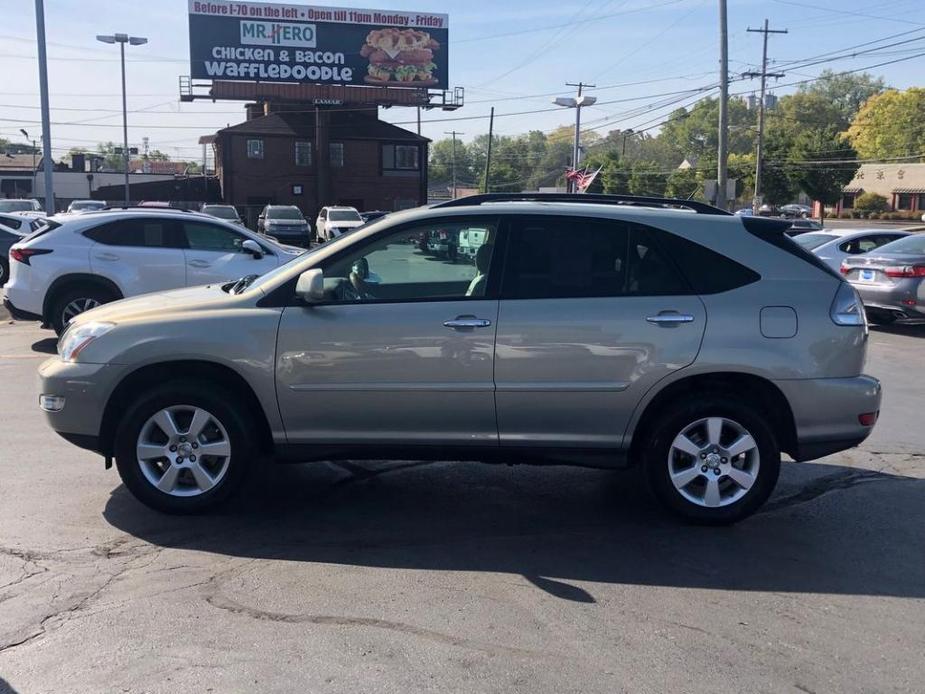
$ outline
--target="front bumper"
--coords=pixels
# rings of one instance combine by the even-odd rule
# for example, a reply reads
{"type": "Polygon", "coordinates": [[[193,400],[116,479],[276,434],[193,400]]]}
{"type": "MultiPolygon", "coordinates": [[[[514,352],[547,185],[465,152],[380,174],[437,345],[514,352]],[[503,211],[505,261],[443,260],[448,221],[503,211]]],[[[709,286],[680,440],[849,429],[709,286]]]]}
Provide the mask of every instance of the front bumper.
{"type": "Polygon", "coordinates": [[[49,426],[63,437],[79,446],[93,450],[99,450],[98,440],[105,408],[110,396],[128,367],[113,365],[89,364],[64,362],[58,357],[52,357],[42,363],[38,370],[39,387],[37,395],[56,395],[64,398],[64,406],[61,410],[52,412],[43,410],[49,426]]]}
{"type": "Polygon", "coordinates": [[[774,381],[790,403],[796,430],[796,449],[790,453],[797,461],[806,461],[815,459],[857,446],[869,436],[875,425],[865,426],[859,420],[859,415],[879,412],[881,403],[881,386],[878,380],[865,374],[851,378],[805,379],[774,381]]]}

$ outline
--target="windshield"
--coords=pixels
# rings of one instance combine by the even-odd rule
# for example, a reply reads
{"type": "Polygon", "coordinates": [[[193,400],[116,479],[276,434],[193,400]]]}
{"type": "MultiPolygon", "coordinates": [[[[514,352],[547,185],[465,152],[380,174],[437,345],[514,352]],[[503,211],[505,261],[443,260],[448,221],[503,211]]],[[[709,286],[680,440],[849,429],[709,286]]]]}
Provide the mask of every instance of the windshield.
{"type": "Polygon", "coordinates": [[[106,206],[104,202],[82,201],[84,202],[74,202],[70,204],[70,209],[77,210],[100,209],[106,206]]]}
{"type": "Polygon", "coordinates": [[[917,233],[886,244],[877,249],[877,253],[887,253],[906,254],[925,255],[925,233],[917,233]]]}
{"type": "Polygon", "coordinates": [[[359,213],[354,210],[330,210],[328,219],[331,221],[362,221],[359,213]]]}
{"type": "Polygon", "coordinates": [[[296,220],[305,220],[301,212],[298,208],[290,207],[285,207],[281,208],[272,208],[268,209],[266,217],[269,219],[296,220]]]}
{"type": "Polygon", "coordinates": [[[221,207],[217,206],[215,207],[207,207],[203,208],[203,212],[217,218],[229,220],[238,220],[238,215],[234,207],[221,207]]]}
{"type": "Polygon", "coordinates": [[[0,200],[0,212],[10,212],[33,211],[34,207],[31,201],[25,200],[0,200]]]}
{"type": "Polygon", "coordinates": [[[794,240],[804,248],[808,250],[814,249],[828,242],[840,237],[828,234],[806,233],[794,237],[794,240]]]}

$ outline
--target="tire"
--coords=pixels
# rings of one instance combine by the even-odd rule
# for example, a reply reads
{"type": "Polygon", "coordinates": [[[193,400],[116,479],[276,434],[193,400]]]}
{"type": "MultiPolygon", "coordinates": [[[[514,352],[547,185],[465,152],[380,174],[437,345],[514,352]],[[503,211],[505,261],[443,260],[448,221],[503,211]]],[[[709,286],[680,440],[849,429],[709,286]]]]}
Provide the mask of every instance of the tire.
{"type": "Polygon", "coordinates": [[[658,419],[647,427],[648,435],[641,449],[643,471],[650,490],[658,501],[672,513],[691,522],[709,525],[731,524],[750,516],[764,504],[776,485],[780,468],[780,448],[775,436],[761,412],[746,402],[727,394],[697,396],[686,403],[673,404],[658,413],[658,419]],[[743,449],[743,453],[730,457],[729,452],[743,449]],[[721,422],[718,437],[715,433],[717,420],[721,422]],[[733,450],[733,443],[738,439],[741,445],[733,450]],[[751,435],[751,445],[742,435],[751,435]],[[709,444],[718,438],[719,446],[709,444]]]}
{"type": "Polygon", "coordinates": [[[0,258],[0,286],[3,286],[9,279],[9,267],[8,263],[4,258],[0,258]]]}
{"type": "Polygon", "coordinates": [[[57,294],[51,304],[51,310],[49,323],[59,337],[63,332],[69,320],[85,310],[100,305],[114,301],[118,298],[113,292],[95,285],[79,285],[65,289],[57,294]],[[73,313],[74,308],[80,309],[73,313]]]}
{"type": "Polygon", "coordinates": [[[117,469],[124,484],[139,501],[156,511],[177,515],[201,513],[218,507],[239,490],[258,459],[257,435],[251,419],[234,394],[210,382],[169,382],[148,391],[129,406],[117,428],[114,447],[117,469]],[[176,435],[168,439],[153,418],[163,421],[164,410],[170,412],[176,427],[176,435]],[[205,412],[200,435],[180,437],[196,424],[193,412],[205,412]],[[138,452],[148,450],[152,457],[143,460],[138,452]],[[210,446],[220,455],[212,456],[203,452],[210,446]],[[158,479],[168,491],[163,491],[156,486],[158,479]],[[164,451],[166,457],[156,458],[159,450],[164,451]],[[175,453],[169,449],[172,440],[175,453]],[[186,453],[187,458],[176,459],[186,453]]]}

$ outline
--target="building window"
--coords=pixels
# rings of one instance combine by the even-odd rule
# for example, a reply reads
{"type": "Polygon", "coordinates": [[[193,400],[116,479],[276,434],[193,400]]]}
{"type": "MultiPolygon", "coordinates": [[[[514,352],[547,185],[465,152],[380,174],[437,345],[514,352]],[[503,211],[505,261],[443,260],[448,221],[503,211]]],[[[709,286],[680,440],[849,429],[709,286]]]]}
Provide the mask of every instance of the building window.
{"type": "Polygon", "coordinates": [[[382,166],[383,170],[405,170],[416,171],[420,169],[419,158],[419,148],[415,145],[395,145],[387,144],[382,146],[382,166]]]}
{"type": "Polygon", "coordinates": [[[330,162],[330,166],[339,168],[344,166],[344,147],[343,143],[329,143],[330,162]]]}
{"type": "Polygon", "coordinates": [[[301,196],[303,193],[303,186],[300,184],[292,184],[292,196],[301,196]]]}
{"type": "Polygon", "coordinates": [[[295,144],[295,165],[304,167],[311,166],[312,151],[311,142],[305,141],[297,141],[295,144]]]}
{"type": "Polygon", "coordinates": [[[896,195],[896,210],[912,210],[912,201],[913,195],[906,193],[902,193],[896,195]]]}
{"type": "Polygon", "coordinates": [[[251,159],[264,159],[264,144],[262,139],[247,139],[247,157],[251,159]]]}
{"type": "Polygon", "coordinates": [[[853,209],[855,203],[856,193],[844,193],[842,197],[841,205],[842,209],[853,209]]]}
{"type": "Polygon", "coordinates": [[[920,211],[925,211],[925,194],[918,194],[917,207],[916,209],[920,211]]]}

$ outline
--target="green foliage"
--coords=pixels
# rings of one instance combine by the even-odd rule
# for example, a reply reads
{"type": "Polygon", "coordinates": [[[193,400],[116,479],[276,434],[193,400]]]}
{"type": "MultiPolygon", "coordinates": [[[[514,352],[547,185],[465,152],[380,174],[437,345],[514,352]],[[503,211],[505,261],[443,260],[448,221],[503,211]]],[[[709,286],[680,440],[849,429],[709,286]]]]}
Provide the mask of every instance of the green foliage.
{"type": "Polygon", "coordinates": [[[812,199],[830,205],[837,203],[841,197],[843,187],[852,180],[859,167],[858,163],[842,163],[843,160],[856,158],[856,152],[850,148],[843,135],[839,134],[834,127],[805,131],[796,137],[791,153],[794,159],[794,166],[792,176],[794,183],[812,199]]]}
{"type": "Polygon", "coordinates": [[[889,90],[870,98],[860,110],[848,130],[848,137],[862,159],[874,159],[917,155],[925,152],[925,88],[913,88],[903,91],[889,90]]]}
{"type": "Polygon", "coordinates": [[[665,192],[667,196],[687,199],[702,196],[703,185],[698,176],[696,170],[692,168],[686,169],[677,169],[668,176],[665,192]]]}
{"type": "Polygon", "coordinates": [[[885,87],[884,81],[867,73],[855,74],[836,73],[830,70],[825,70],[815,81],[800,87],[800,92],[818,95],[832,104],[838,113],[838,127],[843,130],[847,128],[865,102],[872,97],[883,92],[885,87]]]}
{"type": "Polygon", "coordinates": [[[864,192],[856,197],[854,203],[854,210],[866,212],[881,212],[886,211],[889,207],[889,203],[886,197],[880,195],[872,192],[864,192]]]}
{"type": "Polygon", "coordinates": [[[638,161],[633,164],[629,178],[629,192],[635,195],[650,196],[664,196],[666,187],[666,176],[659,171],[658,165],[654,162],[638,161]]]}

